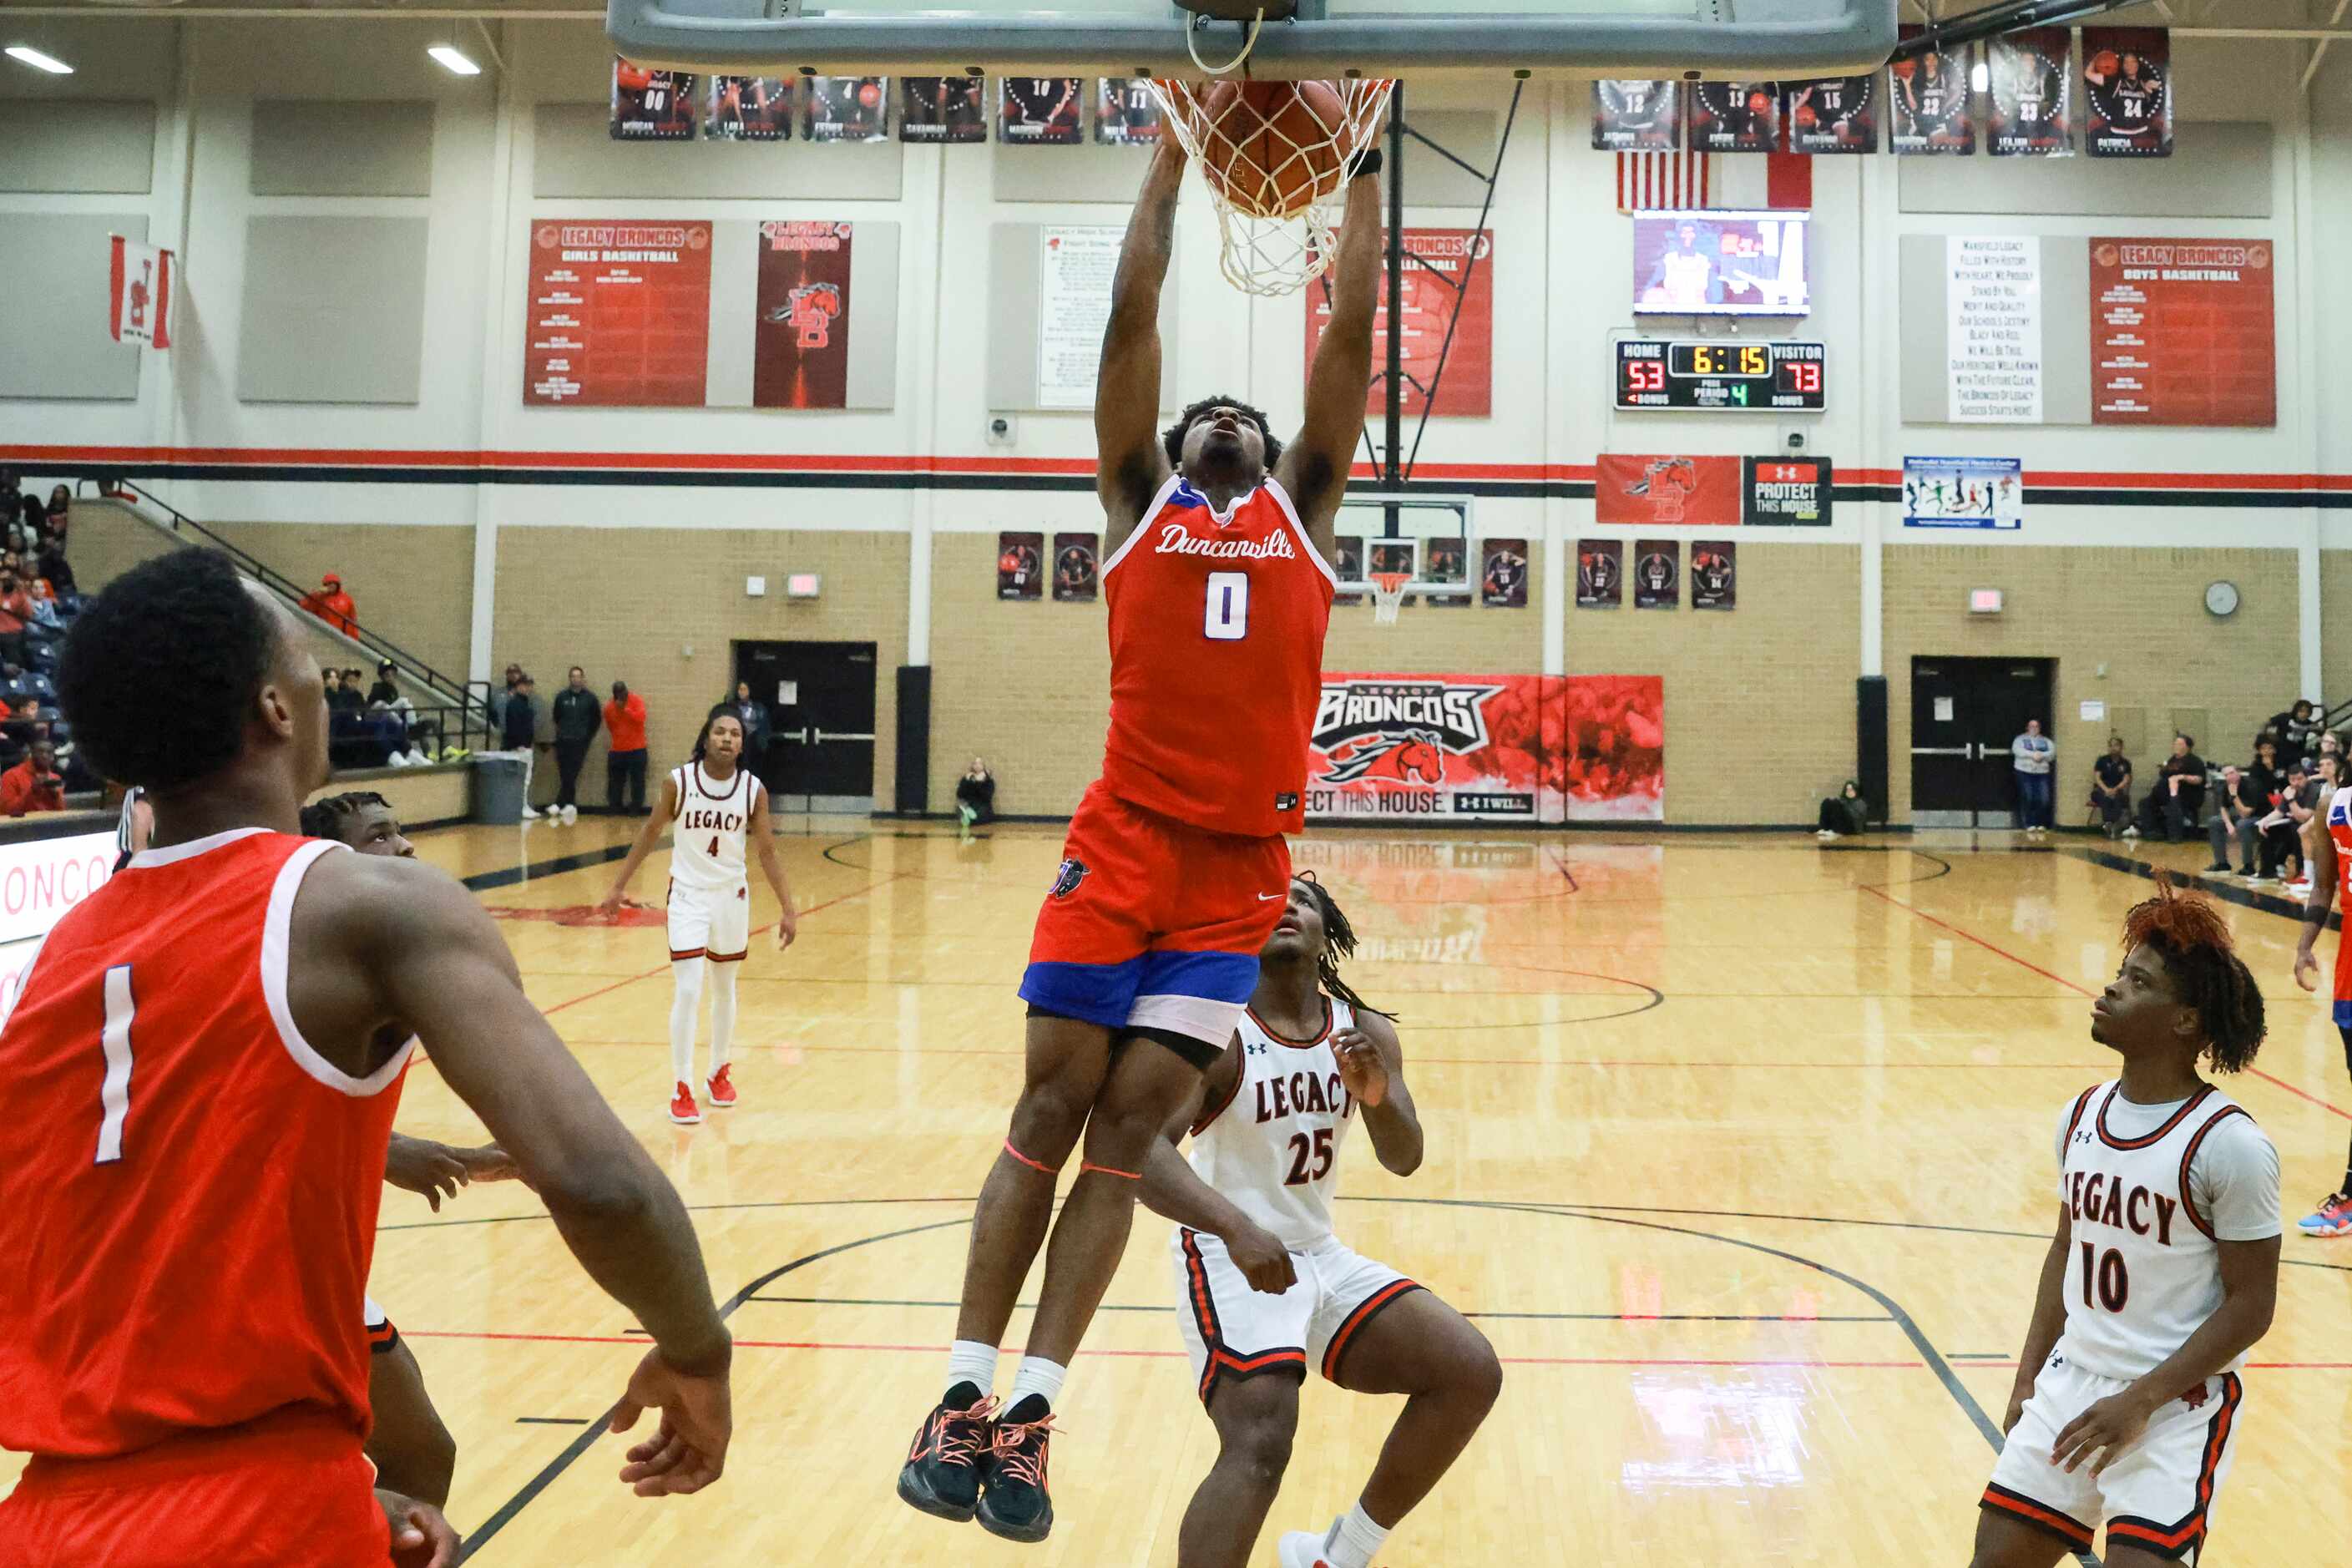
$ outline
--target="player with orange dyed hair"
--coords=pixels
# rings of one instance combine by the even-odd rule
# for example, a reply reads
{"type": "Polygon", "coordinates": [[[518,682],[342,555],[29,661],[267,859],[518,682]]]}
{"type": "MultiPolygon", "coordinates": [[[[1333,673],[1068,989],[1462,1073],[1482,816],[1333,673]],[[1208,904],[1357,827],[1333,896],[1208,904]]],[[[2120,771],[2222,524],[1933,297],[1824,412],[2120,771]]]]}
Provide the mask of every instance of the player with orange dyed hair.
{"type": "Polygon", "coordinates": [[[2249,1115],[2199,1074],[2200,1059],[2223,1073],[2249,1066],[2265,1034],[2263,1000],[2217,907],[2159,879],[2156,895],[2128,911],[2122,966],[2092,1007],[2091,1037],[2123,1058],[2120,1078],[2083,1091],[2063,1115],[2058,1140],[2061,1211],[2004,1423],[2008,1439],[1983,1497],[1972,1568],[2049,1568],[2069,1552],[2087,1552],[2104,1521],[2109,1568],[2197,1561],[2209,1537],[2213,1502],[2234,1456],[2243,1388],[2236,1371],[2273,1321],[2281,1243],[2277,1152],[2249,1115]]]}

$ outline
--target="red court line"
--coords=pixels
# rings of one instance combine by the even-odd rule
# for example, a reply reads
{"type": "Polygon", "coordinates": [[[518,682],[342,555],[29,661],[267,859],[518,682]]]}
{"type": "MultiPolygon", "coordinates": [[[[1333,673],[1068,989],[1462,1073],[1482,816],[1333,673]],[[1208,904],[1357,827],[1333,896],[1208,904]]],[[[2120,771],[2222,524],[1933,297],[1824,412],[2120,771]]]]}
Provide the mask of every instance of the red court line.
{"type": "MultiPolygon", "coordinates": [[[[2099,994],[2050,971],[1958,926],[1895,899],[1874,887],[1863,886],[1858,889],[2005,959],[2090,999],[2099,994]]],[[[2247,1073],[2343,1119],[2352,1121],[2352,1112],[2313,1095],[2262,1069],[2250,1067],[2244,1069],[2247,1073]]]]}

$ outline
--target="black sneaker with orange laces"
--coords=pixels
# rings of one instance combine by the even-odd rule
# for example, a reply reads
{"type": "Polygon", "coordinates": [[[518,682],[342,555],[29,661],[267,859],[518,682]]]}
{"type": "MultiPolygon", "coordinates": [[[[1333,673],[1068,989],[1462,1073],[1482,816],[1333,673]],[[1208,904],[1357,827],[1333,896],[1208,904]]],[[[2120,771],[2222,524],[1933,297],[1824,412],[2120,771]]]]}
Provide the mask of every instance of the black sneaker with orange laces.
{"type": "Polygon", "coordinates": [[[911,1507],[933,1516],[959,1522],[971,1521],[974,1516],[982,1482],[982,1466],[992,1439],[992,1418],[997,1407],[994,1398],[979,1395],[976,1390],[971,1405],[960,1408],[944,1401],[931,1412],[917,1436],[897,1483],[898,1495],[911,1507]]]}
{"type": "Polygon", "coordinates": [[[1032,1394],[992,1425],[989,1453],[983,1464],[977,1518],[982,1527],[999,1538],[1032,1544],[1045,1540],[1053,1525],[1053,1511],[1047,1487],[1047,1458],[1054,1417],[1040,1396],[1032,1394]]]}

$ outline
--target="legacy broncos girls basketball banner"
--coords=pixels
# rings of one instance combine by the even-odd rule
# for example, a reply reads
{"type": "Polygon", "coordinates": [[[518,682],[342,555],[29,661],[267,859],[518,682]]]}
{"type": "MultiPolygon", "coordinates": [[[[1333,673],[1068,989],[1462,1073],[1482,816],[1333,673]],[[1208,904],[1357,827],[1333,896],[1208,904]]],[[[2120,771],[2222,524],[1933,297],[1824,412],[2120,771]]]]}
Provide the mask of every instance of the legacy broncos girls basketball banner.
{"type": "Polygon", "coordinates": [[[1307,812],[1310,820],[1326,822],[1436,820],[1559,823],[1567,820],[1660,820],[1663,816],[1663,682],[1660,677],[1326,673],[1309,744],[1307,812]]]}

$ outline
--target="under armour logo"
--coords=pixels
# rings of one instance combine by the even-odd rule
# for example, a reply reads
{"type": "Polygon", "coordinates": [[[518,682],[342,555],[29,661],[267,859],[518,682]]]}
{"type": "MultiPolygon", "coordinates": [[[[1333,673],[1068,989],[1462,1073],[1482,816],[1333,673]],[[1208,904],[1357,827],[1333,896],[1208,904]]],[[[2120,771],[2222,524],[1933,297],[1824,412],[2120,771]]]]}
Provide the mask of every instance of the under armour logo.
{"type": "Polygon", "coordinates": [[[2092,1134],[2088,1129],[2077,1131],[2073,1141],[2077,1143],[2087,1143],[2091,1142],[2092,1134]]]}
{"type": "Polygon", "coordinates": [[[1246,1045],[1245,1049],[1246,1054],[1250,1056],[1262,1056],[1267,1053],[1268,1048],[1264,1043],[1251,1042],[1246,1045]]]}

